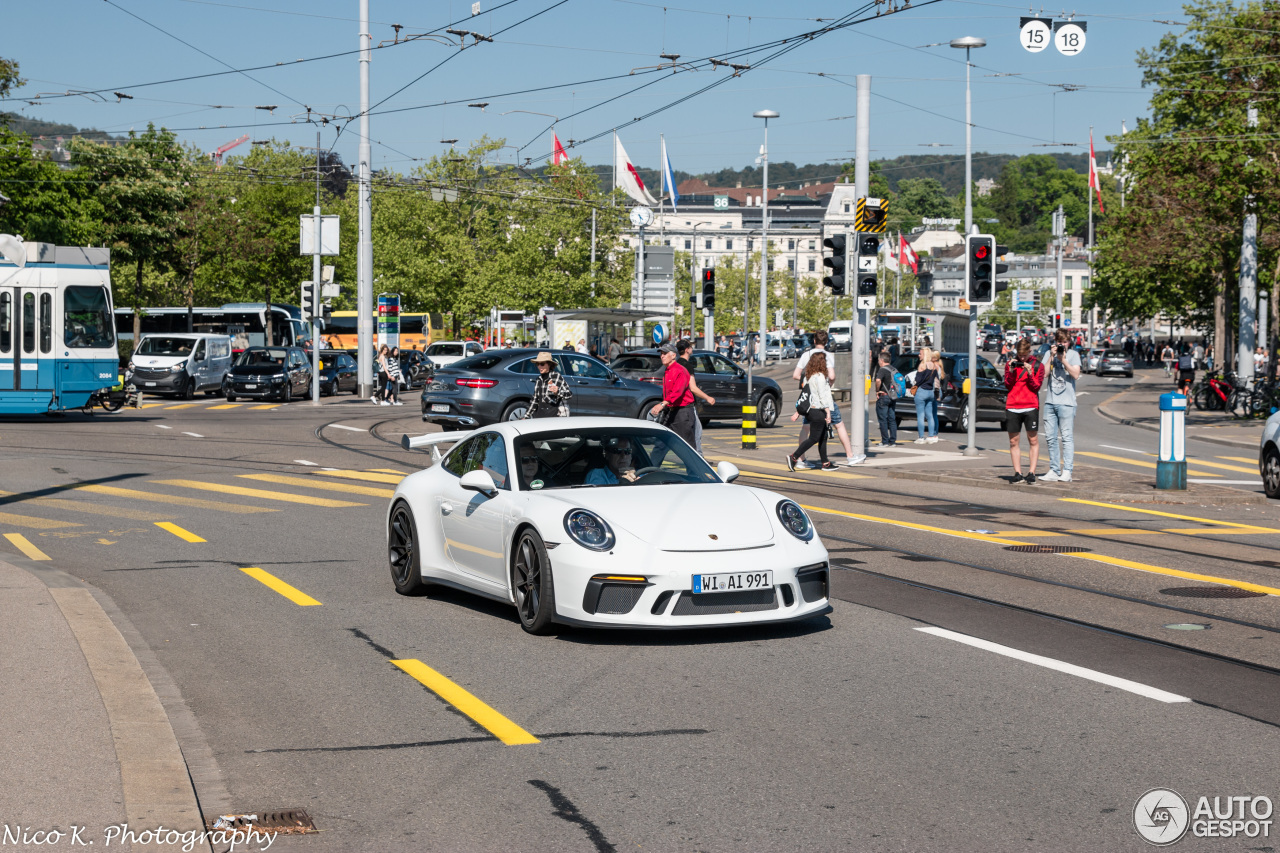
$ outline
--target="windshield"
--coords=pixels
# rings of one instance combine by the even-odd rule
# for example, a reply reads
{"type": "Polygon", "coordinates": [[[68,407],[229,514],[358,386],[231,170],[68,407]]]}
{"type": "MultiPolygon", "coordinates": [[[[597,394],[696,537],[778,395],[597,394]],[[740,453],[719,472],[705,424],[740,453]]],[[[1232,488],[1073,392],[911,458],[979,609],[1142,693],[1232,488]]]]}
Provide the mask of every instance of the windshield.
{"type": "Polygon", "coordinates": [[[235,366],[246,366],[268,368],[278,367],[284,364],[287,356],[287,350],[283,348],[252,348],[240,354],[236,361],[235,366]]]}
{"type": "Polygon", "coordinates": [[[463,347],[462,343],[435,343],[430,345],[426,351],[427,356],[459,356],[463,354],[463,347]]]}
{"type": "Polygon", "coordinates": [[[641,427],[619,427],[615,428],[570,429],[519,438],[514,445],[519,466],[521,490],[539,490],[681,483],[720,483],[720,479],[704,460],[674,433],[641,427]]]}
{"type": "Polygon", "coordinates": [[[137,352],[142,355],[163,356],[189,356],[195,344],[195,339],[187,337],[147,337],[143,341],[137,352]]]}

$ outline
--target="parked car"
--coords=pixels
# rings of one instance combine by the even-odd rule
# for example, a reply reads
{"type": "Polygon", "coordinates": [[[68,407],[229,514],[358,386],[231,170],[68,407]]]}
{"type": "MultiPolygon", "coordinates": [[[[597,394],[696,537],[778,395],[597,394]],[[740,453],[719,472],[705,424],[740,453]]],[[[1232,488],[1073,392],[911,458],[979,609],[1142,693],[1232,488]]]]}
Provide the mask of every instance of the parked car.
{"type": "Polygon", "coordinates": [[[474,341],[450,341],[446,342],[436,342],[429,345],[425,352],[425,356],[437,368],[449,365],[464,359],[483,352],[484,348],[481,343],[474,341]]]}
{"type": "Polygon", "coordinates": [[[766,359],[782,360],[795,358],[797,354],[794,345],[789,337],[782,337],[770,335],[767,343],[765,355],[766,359]]]}
{"type": "Polygon", "coordinates": [[[342,391],[358,392],[358,367],[355,360],[345,350],[321,350],[320,383],[321,396],[332,396],[342,391]]]}
{"type": "Polygon", "coordinates": [[[489,350],[436,370],[433,378],[421,394],[422,420],[439,424],[446,429],[467,429],[499,422],[524,419],[539,372],[533,360],[540,351],[549,351],[556,358],[558,370],[571,387],[570,412],[575,415],[604,415],[631,418],[645,417],[649,409],[661,399],[661,385],[624,378],[594,357],[560,350],[516,349],[489,350]]]}
{"type": "Polygon", "coordinates": [[[1107,349],[1100,357],[1095,371],[1098,376],[1102,376],[1108,373],[1121,373],[1131,379],[1134,375],[1133,360],[1125,351],[1118,349],[1107,349]]]}
{"type": "Polygon", "coordinates": [[[434,371],[434,367],[432,363],[423,352],[416,350],[402,350],[400,354],[400,365],[405,384],[411,389],[423,388],[429,382],[434,371]]]}
{"type": "Polygon", "coordinates": [[[260,399],[276,399],[286,403],[296,397],[309,396],[312,377],[311,365],[306,353],[299,347],[271,347],[255,346],[247,349],[238,356],[223,384],[223,393],[230,403],[241,397],[260,399]]]}
{"type": "MultiPolygon", "coordinates": [[[[968,410],[967,395],[963,393],[963,384],[968,375],[968,355],[963,353],[942,353],[944,374],[938,408],[939,428],[968,432],[968,410]]],[[[984,357],[978,357],[977,418],[978,423],[1005,421],[1005,403],[1007,394],[1002,375],[984,357]]],[[[915,354],[908,353],[899,356],[894,363],[895,368],[907,379],[908,387],[913,383],[918,360],[915,354]]],[[[916,420],[914,397],[902,395],[895,403],[895,417],[900,426],[904,420],[916,420]]]]}
{"type": "Polygon", "coordinates": [[[1259,451],[1259,467],[1265,493],[1269,499],[1280,499],[1280,411],[1271,414],[1264,426],[1259,451]]]}
{"type": "Polygon", "coordinates": [[[191,400],[199,390],[215,395],[221,391],[223,380],[232,365],[231,337],[225,335],[192,333],[188,334],[145,334],[126,365],[137,388],[148,393],[168,393],[191,400]]]}
{"type": "MultiPolygon", "coordinates": [[[[697,414],[704,424],[714,420],[741,419],[742,408],[747,402],[746,371],[718,353],[696,349],[692,355],[694,377],[700,389],[716,400],[716,406],[710,407],[701,401],[697,401],[697,414]]],[[[626,353],[610,365],[619,375],[654,385],[660,391],[664,369],[657,350],[647,349],[626,353]]],[[[753,375],[752,393],[757,409],[757,424],[764,429],[775,426],[781,407],[782,391],[777,382],[766,377],[753,375]]]]}

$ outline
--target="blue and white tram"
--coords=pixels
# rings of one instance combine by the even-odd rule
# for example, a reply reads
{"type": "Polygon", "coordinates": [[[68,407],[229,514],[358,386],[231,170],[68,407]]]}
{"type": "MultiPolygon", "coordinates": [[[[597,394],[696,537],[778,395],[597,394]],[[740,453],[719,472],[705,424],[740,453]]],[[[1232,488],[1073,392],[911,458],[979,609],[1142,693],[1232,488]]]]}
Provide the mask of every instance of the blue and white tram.
{"type": "Polygon", "coordinates": [[[0,259],[0,414],[26,414],[56,412],[84,407],[101,398],[118,382],[118,356],[113,321],[108,249],[58,246],[42,243],[26,243],[24,266],[0,259]]]}

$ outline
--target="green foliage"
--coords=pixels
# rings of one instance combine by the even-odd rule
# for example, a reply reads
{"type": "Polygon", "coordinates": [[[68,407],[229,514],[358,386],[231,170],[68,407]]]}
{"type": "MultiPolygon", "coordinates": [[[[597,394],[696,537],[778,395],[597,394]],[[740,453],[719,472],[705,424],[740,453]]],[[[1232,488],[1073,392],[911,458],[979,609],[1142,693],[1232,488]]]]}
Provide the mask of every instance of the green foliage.
{"type": "Polygon", "coordinates": [[[53,161],[33,155],[30,138],[0,127],[0,183],[11,202],[0,207],[0,232],[16,234],[30,241],[52,242],[67,245],[87,244],[94,235],[93,218],[88,208],[93,196],[91,186],[71,172],[59,168],[53,161]]]}
{"type": "Polygon", "coordinates": [[[19,63],[15,60],[0,57],[0,97],[7,97],[13,88],[23,85],[26,81],[19,76],[19,63]]]}

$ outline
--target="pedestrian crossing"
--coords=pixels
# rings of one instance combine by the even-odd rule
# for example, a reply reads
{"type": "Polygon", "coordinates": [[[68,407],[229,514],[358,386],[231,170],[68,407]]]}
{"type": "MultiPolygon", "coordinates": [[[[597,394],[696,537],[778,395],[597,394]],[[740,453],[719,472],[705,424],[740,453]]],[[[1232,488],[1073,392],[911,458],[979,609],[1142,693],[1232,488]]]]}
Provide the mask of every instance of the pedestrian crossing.
{"type": "Polygon", "coordinates": [[[169,411],[191,409],[202,409],[208,411],[220,411],[231,410],[254,411],[273,410],[281,407],[286,404],[275,402],[236,402],[228,403],[219,398],[198,402],[179,402],[175,400],[164,400],[154,399],[149,401],[145,399],[139,408],[144,410],[153,409],[164,411],[169,411]]]}

